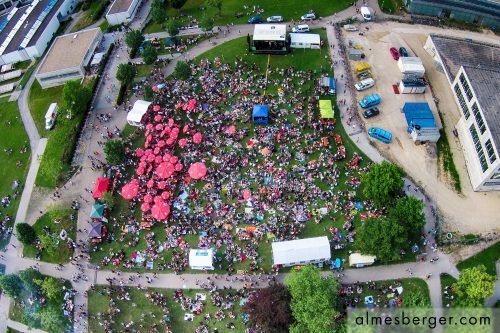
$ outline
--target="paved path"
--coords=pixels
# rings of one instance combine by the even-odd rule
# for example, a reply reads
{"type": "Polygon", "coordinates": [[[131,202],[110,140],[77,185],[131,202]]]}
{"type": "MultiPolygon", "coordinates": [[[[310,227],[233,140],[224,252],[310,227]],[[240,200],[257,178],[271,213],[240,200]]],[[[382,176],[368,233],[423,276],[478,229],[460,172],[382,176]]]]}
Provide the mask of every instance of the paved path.
{"type": "Polygon", "coordinates": [[[20,332],[39,333],[46,333],[46,332],[40,329],[30,328],[27,326],[21,323],[9,319],[6,323],[7,326],[16,330],[20,332]]]}
{"type": "Polygon", "coordinates": [[[488,298],[486,300],[485,305],[488,306],[493,307],[496,303],[500,301],[500,261],[496,261],[496,275],[497,279],[495,285],[494,294],[488,298]]]}
{"type": "Polygon", "coordinates": [[[30,78],[19,95],[18,100],[18,106],[24,126],[29,138],[32,152],[36,151],[40,137],[40,135],[38,131],[30,111],[28,101],[29,92],[32,84],[35,79],[35,74],[40,66],[40,62],[33,72],[30,78]]]}

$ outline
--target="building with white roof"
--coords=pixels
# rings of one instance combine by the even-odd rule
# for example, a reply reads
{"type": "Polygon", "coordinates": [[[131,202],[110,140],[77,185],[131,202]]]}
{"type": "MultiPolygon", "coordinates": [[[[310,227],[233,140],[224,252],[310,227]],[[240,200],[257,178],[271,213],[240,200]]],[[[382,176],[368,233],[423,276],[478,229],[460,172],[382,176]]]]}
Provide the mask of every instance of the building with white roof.
{"type": "Polygon", "coordinates": [[[251,50],[255,53],[260,53],[283,54],[288,52],[286,36],[286,31],[287,27],[286,24],[256,24],[254,28],[254,33],[252,39],[252,45],[251,50]]]}
{"type": "Polygon", "coordinates": [[[319,44],[321,43],[319,34],[296,33],[290,33],[290,44],[291,48],[308,48],[319,49],[321,45],[319,44]]]}
{"type": "Polygon", "coordinates": [[[128,112],[127,117],[127,121],[129,125],[138,127],[142,126],[142,119],[145,114],[146,114],[151,103],[151,102],[146,101],[142,100],[137,100],[134,104],[132,109],[128,112]]]}
{"type": "Polygon", "coordinates": [[[331,259],[331,252],[329,240],[326,236],[318,237],[294,240],[288,241],[272,242],[273,262],[274,266],[280,265],[285,267],[299,265],[305,265],[315,263],[321,263],[331,259]]]}
{"type": "Polygon", "coordinates": [[[191,269],[202,270],[214,270],[213,261],[214,263],[214,251],[211,249],[191,249],[189,253],[189,265],[191,269]]]}
{"type": "Polygon", "coordinates": [[[133,19],[142,0],[115,0],[110,7],[106,15],[106,19],[110,25],[117,25],[131,22],[133,19]]]}

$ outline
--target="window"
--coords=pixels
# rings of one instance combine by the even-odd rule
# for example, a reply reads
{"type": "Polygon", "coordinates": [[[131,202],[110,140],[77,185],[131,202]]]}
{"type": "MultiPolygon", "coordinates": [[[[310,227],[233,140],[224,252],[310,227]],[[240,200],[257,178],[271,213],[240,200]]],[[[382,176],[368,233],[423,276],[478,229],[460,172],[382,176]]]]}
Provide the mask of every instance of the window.
{"type": "Polygon", "coordinates": [[[500,178],[500,172],[497,172],[493,174],[490,178],[490,179],[499,180],[500,178]]]}
{"type": "Polygon", "coordinates": [[[478,126],[481,134],[484,134],[486,127],[483,119],[478,107],[476,103],[474,103],[472,107],[472,111],[473,113],[478,126]]]}
{"type": "Polygon", "coordinates": [[[497,157],[496,156],[495,150],[492,144],[491,139],[488,139],[485,144],[485,147],[491,164],[492,163],[496,160],[497,157]]]}
{"type": "Polygon", "coordinates": [[[464,91],[469,101],[471,100],[473,96],[472,91],[466,79],[464,74],[462,73],[459,78],[462,85],[464,91]]]}
{"type": "Polygon", "coordinates": [[[454,87],[455,93],[459,102],[461,108],[466,120],[470,117],[470,113],[468,107],[464,98],[461,90],[458,83],[456,83],[454,87]]]}
{"type": "Polygon", "coordinates": [[[488,165],[481,143],[479,139],[479,136],[476,129],[474,124],[470,127],[470,131],[475,147],[481,167],[482,171],[484,172],[488,169],[488,165]]]}
{"type": "Polygon", "coordinates": [[[496,186],[500,185],[500,181],[488,181],[490,182],[486,182],[485,181],[484,186],[496,186]]]}

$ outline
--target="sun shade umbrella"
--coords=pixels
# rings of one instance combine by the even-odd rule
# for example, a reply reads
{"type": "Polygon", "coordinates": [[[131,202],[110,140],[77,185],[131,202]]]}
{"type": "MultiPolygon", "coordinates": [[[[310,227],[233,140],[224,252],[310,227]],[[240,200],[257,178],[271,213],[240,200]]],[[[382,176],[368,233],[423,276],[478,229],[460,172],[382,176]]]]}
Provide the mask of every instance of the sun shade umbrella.
{"type": "Polygon", "coordinates": [[[195,133],[193,136],[193,142],[197,144],[201,143],[203,138],[202,134],[200,133],[195,133]]]}
{"type": "Polygon", "coordinates": [[[139,188],[138,184],[134,183],[131,182],[122,187],[121,194],[122,197],[126,200],[130,200],[134,198],[138,193],[139,192],[139,188]]]}
{"type": "Polygon", "coordinates": [[[146,212],[150,210],[151,208],[150,204],[146,202],[143,203],[143,205],[142,203],[140,208],[142,212],[146,212]]]}
{"type": "Polygon", "coordinates": [[[207,173],[207,169],[204,163],[200,162],[195,162],[197,163],[192,164],[189,169],[188,172],[191,178],[196,179],[200,179],[204,177],[207,173]]]}
{"type": "Polygon", "coordinates": [[[91,222],[91,228],[89,232],[88,236],[92,238],[101,238],[102,236],[102,223],[100,222],[91,222]]]}
{"type": "Polygon", "coordinates": [[[109,186],[109,179],[107,178],[98,178],[95,185],[92,196],[95,199],[100,199],[103,193],[107,191],[109,186]]]}
{"type": "Polygon", "coordinates": [[[153,206],[151,210],[151,214],[154,219],[161,220],[166,220],[168,217],[170,213],[170,205],[167,203],[163,201],[159,201],[153,206]]]}
{"type": "Polygon", "coordinates": [[[101,204],[95,204],[91,207],[91,211],[90,218],[92,218],[99,219],[103,217],[104,211],[105,206],[101,204]]]}

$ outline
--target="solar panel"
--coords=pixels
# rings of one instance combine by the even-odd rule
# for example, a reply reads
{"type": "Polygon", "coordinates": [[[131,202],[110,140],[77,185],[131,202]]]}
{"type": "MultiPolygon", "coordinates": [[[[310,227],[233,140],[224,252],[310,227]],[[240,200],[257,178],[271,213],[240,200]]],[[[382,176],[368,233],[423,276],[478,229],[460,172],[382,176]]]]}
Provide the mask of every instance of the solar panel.
{"type": "Polygon", "coordinates": [[[51,11],[54,7],[57,4],[58,0],[51,0],[42,11],[40,15],[38,17],[35,24],[34,23],[30,30],[24,37],[23,40],[20,45],[20,48],[26,48],[26,47],[29,43],[33,37],[43,21],[51,11]]]}

